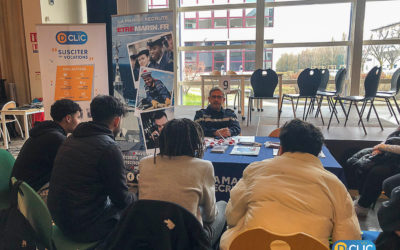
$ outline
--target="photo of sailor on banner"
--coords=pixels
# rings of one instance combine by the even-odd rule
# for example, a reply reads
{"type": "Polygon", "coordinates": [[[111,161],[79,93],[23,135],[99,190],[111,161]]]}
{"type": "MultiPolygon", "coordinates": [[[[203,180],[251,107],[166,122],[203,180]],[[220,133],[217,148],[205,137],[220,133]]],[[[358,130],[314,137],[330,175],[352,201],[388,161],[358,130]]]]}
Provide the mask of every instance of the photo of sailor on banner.
{"type": "Polygon", "coordinates": [[[153,37],[127,44],[127,49],[133,76],[135,80],[135,82],[139,82],[139,77],[140,67],[148,67],[171,72],[173,71],[173,42],[172,33],[168,32],[153,37]]]}
{"type": "Polygon", "coordinates": [[[174,106],[169,108],[156,110],[155,111],[143,112],[139,115],[141,116],[143,136],[145,141],[145,146],[147,150],[148,150],[160,147],[157,144],[159,136],[166,123],[170,120],[174,119],[174,106]]]}
{"type": "Polygon", "coordinates": [[[173,84],[174,74],[171,72],[163,71],[145,67],[141,67],[140,79],[136,103],[136,108],[139,110],[151,110],[169,107],[172,103],[173,84]]]}

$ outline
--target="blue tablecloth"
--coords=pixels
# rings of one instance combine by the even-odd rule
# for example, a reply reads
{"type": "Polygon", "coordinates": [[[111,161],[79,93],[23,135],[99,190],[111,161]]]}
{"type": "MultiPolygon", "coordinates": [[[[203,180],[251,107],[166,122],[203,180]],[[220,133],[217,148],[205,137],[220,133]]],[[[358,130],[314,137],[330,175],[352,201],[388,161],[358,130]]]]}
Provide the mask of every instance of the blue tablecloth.
{"type": "MultiPolygon", "coordinates": [[[[211,153],[209,148],[205,153],[204,159],[212,162],[214,167],[216,183],[216,196],[217,200],[229,200],[229,193],[231,189],[239,180],[242,176],[243,171],[250,163],[274,157],[272,148],[267,148],[262,145],[258,156],[229,155],[233,147],[234,146],[229,147],[224,154],[211,153]]],[[[326,169],[334,174],[346,185],[346,182],[343,168],[340,165],[334,158],[327,148],[324,145],[322,150],[326,157],[320,159],[323,165],[326,169]]],[[[265,137],[256,137],[256,142],[264,143],[265,141],[279,142],[279,138],[265,137]]]]}

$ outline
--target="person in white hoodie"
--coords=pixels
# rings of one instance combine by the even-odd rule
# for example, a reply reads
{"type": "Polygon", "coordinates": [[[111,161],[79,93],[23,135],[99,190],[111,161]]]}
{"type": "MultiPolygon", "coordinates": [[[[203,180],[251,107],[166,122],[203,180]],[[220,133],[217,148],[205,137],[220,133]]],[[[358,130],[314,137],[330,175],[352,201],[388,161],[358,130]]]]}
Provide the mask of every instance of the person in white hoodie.
{"type": "Polygon", "coordinates": [[[228,229],[222,236],[220,245],[222,250],[227,250],[235,237],[241,233],[252,228],[261,227],[269,231],[280,234],[290,234],[300,232],[307,233],[320,241],[329,248],[329,240],[331,236],[334,242],[340,240],[361,240],[361,233],[357,217],[355,213],[352,200],[344,185],[335,175],[324,169],[318,157],[321,150],[324,138],[320,130],[311,124],[298,119],[294,119],[283,126],[280,133],[280,145],[279,156],[259,162],[252,163],[243,171],[243,177],[231,191],[230,198],[226,210],[228,229]]]}

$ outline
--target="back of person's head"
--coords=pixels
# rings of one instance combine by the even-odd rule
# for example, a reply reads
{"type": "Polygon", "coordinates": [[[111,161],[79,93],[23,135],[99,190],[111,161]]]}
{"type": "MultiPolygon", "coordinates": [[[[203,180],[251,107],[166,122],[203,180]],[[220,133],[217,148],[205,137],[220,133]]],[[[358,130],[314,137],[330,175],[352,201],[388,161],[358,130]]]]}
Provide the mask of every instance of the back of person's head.
{"type": "Polygon", "coordinates": [[[126,108],[122,102],[118,99],[112,96],[104,95],[99,95],[94,98],[90,104],[90,108],[91,114],[93,121],[105,124],[110,124],[115,117],[117,117],[124,116],[127,112],[126,108]]]}
{"type": "Polygon", "coordinates": [[[62,100],[57,100],[51,107],[51,109],[50,114],[53,120],[57,122],[61,122],[65,116],[70,115],[72,115],[79,111],[80,112],[82,112],[82,110],[79,105],[79,104],[69,99],[60,99],[62,100]]]}
{"type": "Polygon", "coordinates": [[[303,121],[299,119],[294,119],[284,124],[284,125],[281,129],[279,138],[281,146],[284,152],[296,152],[309,153],[318,156],[322,148],[324,138],[321,132],[318,128],[311,124],[303,121]]]}
{"type": "Polygon", "coordinates": [[[184,118],[182,119],[174,119],[166,123],[160,135],[159,141],[160,149],[160,154],[168,156],[182,156],[184,155],[193,157],[202,158],[204,153],[203,143],[204,135],[201,126],[197,123],[189,119],[184,118]]]}

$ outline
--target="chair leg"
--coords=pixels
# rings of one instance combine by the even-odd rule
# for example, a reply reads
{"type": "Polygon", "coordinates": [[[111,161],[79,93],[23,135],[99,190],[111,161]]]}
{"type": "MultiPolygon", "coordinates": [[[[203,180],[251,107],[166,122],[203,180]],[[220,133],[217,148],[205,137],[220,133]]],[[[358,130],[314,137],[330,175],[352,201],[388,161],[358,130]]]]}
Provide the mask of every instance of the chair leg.
{"type": "Polygon", "coordinates": [[[399,115],[400,113],[400,108],[394,95],[393,97],[392,97],[394,101],[397,108],[399,115]]]}
{"type": "Polygon", "coordinates": [[[297,98],[297,100],[295,109],[297,112],[297,109],[299,101],[300,98],[297,98]]]}
{"type": "MultiPolygon", "coordinates": [[[[370,105],[370,107],[369,111],[367,115],[367,121],[369,121],[372,108],[372,105],[370,105]]],[[[372,101],[371,102],[372,104],[372,101]]]]}
{"type": "Polygon", "coordinates": [[[362,120],[362,115],[359,110],[357,104],[357,102],[354,102],[354,104],[356,108],[358,114],[363,128],[365,135],[367,135],[367,134],[364,124],[362,120]]]}
{"type": "Polygon", "coordinates": [[[305,122],[307,119],[309,114],[310,114],[313,112],[311,111],[313,108],[315,100],[314,98],[310,98],[310,100],[307,111],[305,117],[305,122]]]}
{"type": "Polygon", "coordinates": [[[388,98],[383,99],[385,100],[387,106],[390,113],[390,116],[393,116],[394,113],[392,111],[390,105],[391,107],[390,100],[389,102],[388,98]]]}
{"type": "Polygon", "coordinates": [[[345,121],[344,126],[346,126],[348,119],[348,117],[350,113],[351,107],[353,103],[353,101],[350,101],[350,103],[349,108],[347,112],[345,121]]]}
{"type": "Polygon", "coordinates": [[[332,108],[333,110],[331,113],[331,114],[328,125],[327,129],[329,130],[331,122],[333,115],[333,114],[336,110],[336,106],[337,100],[336,98],[332,108]]]}
{"type": "Polygon", "coordinates": [[[333,104],[332,97],[327,97],[328,103],[329,108],[330,112],[334,112],[334,114],[338,123],[339,125],[340,123],[340,122],[337,115],[338,113],[336,107],[334,110],[333,108],[333,104]]]}
{"type": "Polygon", "coordinates": [[[390,111],[393,115],[394,116],[397,123],[399,126],[399,122],[396,114],[395,113],[394,109],[390,102],[389,98],[385,98],[386,102],[387,100],[388,106],[388,107],[390,111]]]}
{"type": "MultiPolygon", "coordinates": [[[[319,109],[320,111],[321,109],[321,102],[318,102],[317,100],[318,107],[317,108],[317,113],[319,109]]],[[[321,120],[324,127],[324,121],[323,116],[321,110],[320,112],[321,120]]]]}
{"type": "Polygon", "coordinates": [[[343,111],[343,112],[346,116],[346,112],[345,107],[342,101],[343,100],[339,100],[339,102],[343,111]]]}
{"type": "Polygon", "coordinates": [[[378,114],[376,110],[375,106],[373,102],[375,101],[373,100],[371,100],[371,105],[375,113],[378,120],[379,124],[381,128],[381,130],[384,130],[382,125],[378,114]]]}
{"type": "Polygon", "coordinates": [[[293,114],[294,114],[294,118],[296,118],[296,114],[294,104],[293,99],[294,98],[290,97],[292,106],[293,114]]]}
{"type": "Polygon", "coordinates": [[[303,115],[303,120],[305,120],[305,113],[308,99],[307,96],[304,104],[303,115]]]}
{"type": "MultiPolygon", "coordinates": [[[[367,108],[367,102],[369,101],[365,100],[364,99],[362,107],[360,113],[361,111],[361,115],[362,117],[364,113],[366,108],[367,108]]],[[[360,125],[361,121],[360,119],[358,122],[358,126],[360,125]]],[[[370,105],[370,109],[369,112],[370,112],[372,107],[370,105]]],[[[367,122],[369,120],[368,116],[367,118],[367,122]]]]}

